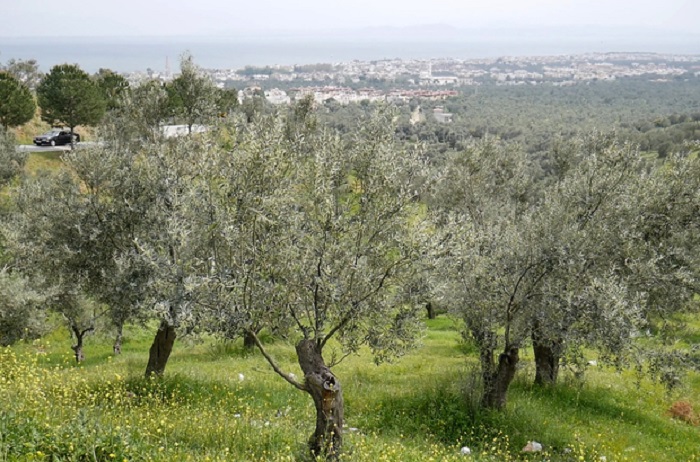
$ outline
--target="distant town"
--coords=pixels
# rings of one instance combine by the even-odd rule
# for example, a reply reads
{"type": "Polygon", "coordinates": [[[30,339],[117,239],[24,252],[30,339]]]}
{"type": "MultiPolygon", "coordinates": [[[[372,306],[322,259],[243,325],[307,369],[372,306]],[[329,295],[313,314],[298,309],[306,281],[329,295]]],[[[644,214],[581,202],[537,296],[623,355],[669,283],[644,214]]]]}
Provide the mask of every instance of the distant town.
{"type": "MultiPolygon", "coordinates": [[[[278,105],[287,104],[310,93],[319,104],[334,101],[341,104],[365,101],[387,101],[392,102],[422,99],[440,100],[457,95],[466,88],[487,85],[509,86],[534,85],[569,86],[628,78],[639,78],[654,82],[696,78],[700,76],[700,56],[645,53],[593,53],[589,54],[554,56],[508,57],[481,59],[441,59],[419,60],[392,59],[328,64],[251,66],[240,69],[202,69],[222,88],[235,88],[239,90],[239,98],[264,93],[267,102],[278,105]]],[[[149,70],[124,74],[132,85],[150,79],[168,81],[177,75],[166,61],[166,69],[162,71],[149,70]]]]}

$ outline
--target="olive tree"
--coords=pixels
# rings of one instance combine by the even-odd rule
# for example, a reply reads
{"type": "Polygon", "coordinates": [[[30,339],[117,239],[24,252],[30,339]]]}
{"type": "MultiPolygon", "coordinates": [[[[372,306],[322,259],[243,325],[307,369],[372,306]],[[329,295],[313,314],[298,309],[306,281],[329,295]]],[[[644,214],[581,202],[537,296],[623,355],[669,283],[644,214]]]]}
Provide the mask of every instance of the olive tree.
{"type": "MultiPolygon", "coordinates": [[[[26,265],[38,273],[44,274],[48,282],[60,288],[60,293],[71,294],[76,301],[81,296],[105,306],[104,315],[109,316],[118,331],[114,349],[118,353],[124,323],[130,320],[159,319],[160,325],[150,351],[146,374],[163,375],[179,327],[187,328],[195,305],[192,299],[192,276],[199,269],[192,266],[190,254],[199,248],[186,235],[185,218],[199,209],[200,201],[194,193],[209,148],[203,139],[189,137],[175,140],[164,140],[157,127],[164,91],[160,87],[149,85],[123,97],[119,108],[112,113],[101,128],[104,143],[67,154],[64,158],[65,169],[54,175],[27,181],[18,197],[19,210],[14,221],[19,249],[24,252],[26,265]],[[145,124],[138,130],[130,130],[138,123],[145,124]]],[[[72,305],[65,303],[61,305],[62,312],[72,305]]]]}
{"type": "MultiPolygon", "coordinates": [[[[106,221],[96,191],[98,187],[91,178],[82,177],[77,169],[63,169],[54,173],[46,173],[25,179],[11,196],[12,208],[7,220],[3,224],[3,231],[7,238],[7,244],[14,259],[14,267],[30,278],[35,291],[42,294],[44,306],[58,314],[64,319],[74,341],[72,348],[77,362],[84,360],[84,337],[95,330],[97,321],[108,312],[90,293],[90,288],[99,287],[110,280],[105,276],[110,267],[110,250],[113,237],[105,229],[106,221]]],[[[97,177],[105,172],[99,161],[91,165],[97,177]]],[[[108,203],[110,198],[102,197],[102,203],[108,203]]],[[[70,156],[65,160],[70,164],[70,156]]]]}
{"type": "MultiPolygon", "coordinates": [[[[64,168],[52,174],[27,179],[15,195],[16,211],[8,224],[14,231],[11,244],[28,272],[43,276],[46,286],[56,290],[54,308],[65,316],[80,346],[84,334],[94,327],[95,316],[83,316],[85,311],[95,305],[104,306],[98,313],[102,316],[109,316],[117,330],[114,350],[119,353],[124,322],[158,316],[150,307],[162,308],[164,295],[156,278],[159,269],[144,252],[162,248],[162,241],[168,239],[167,214],[175,193],[180,187],[176,180],[182,171],[197,172],[179,154],[186,157],[189,147],[173,143],[126,143],[114,138],[101,146],[94,146],[64,155],[64,168]]],[[[117,128],[111,128],[108,133],[120,132],[117,128]]],[[[164,364],[156,370],[163,373],[164,364]]]]}
{"type": "Polygon", "coordinates": [[[195,123],[205,123],[213,119],[217,112],[217,102],[221,102],[226,110],[231,109],[225,98],[218,99],[226,94],[217,92],[217,88],[209,77],[205,76],[195,64],[190,54],[184,54],[181,59],[180,68],[180,74],[169,83],[166,88],[169,96],[169,104],[174,116],[182,119],[188,128],[190,134],[195,123]]]}
{"type": "MultiPolygon", "coordinates": [[[[0,346],[7,346],[22,338],[31,338],[39,336],[43,332],[45,312],[42,308],[45,297],[33,289],[29,280],[23,275],[17,271],[11,255],[6,254],[5,241],[14,239],[12,235],[4,226],[0,226],[0,346]]],[[[26,154],[19,152],[15,146],[14,136],[0,127],[0,188],[4,188],[11,180],[21,173],[26,160],[26,154]]],[[[9,212],[0,207],[1,224],[6,222],[5,215],[9,212]]]]}
{"type": "Polygon", "coordinates": [[[698,182],[696,161],[689,157],[675,158],[656,165],[645,162],[631,145],[619,143],[610,136],[590,136],[581,141],[575,141],[559,153],[559,166],[543,200],[538,205],[537,220],[542,238],[549,241],[548,247],[560,249],[561,263],[543,280],[541,289],[533,301],[539,305],[533,314],[531,333],[536,365],[536,384],[555,384],[562,355],[567,355],[569,362],[582,360],[582,347],[595,347],[603,358],[621,366],[639,362],[640,350],[632,340],[659,317],[665,319],[685,308],[698,289],[696,219],[698,182]]]}
{"type": "Polygon", "coordinates": [[[26,162],[27,154],[16,149],[16,140],[13,134],[4,128],[0,126],[0,187],[4,186],[19,174],[21,173],[26,162]]]}
{"type": "MultiPolygon", "coordinates": [[[[23,171],[27,158],[27,154],[17,149],[14,134],[0,127],[0,191],[2,191],[23,171]]],[[[4,235],[5,230],[0,227],[0,265],[7,264],[7,258],[4,252],[4,235]]],[[[5,222],[4,215],[6,214],[4,199],[0,204],[0,216],[4,217],[0,221],[0,225],[5,222]]]]}
{"type": "Polygon", "coordinates": [[[677,335],[683,332],[683,325],[678,326],[676,320],[679,313],[697,313],[700,309],[697,296],[700,291],[700,160],[695,155],[675,154],[669,156],[656,168],[647,173],[646,178],[638,185],[634,195],[640,198],[639,212],[630,216],[630,232],[634,238],[631,245],[626,245],[620,259],[628,264],[620,266],[622,276],[626,278],[633,289],[646,295],[642,306],[643,328],[649,332],[658,333],[667,347],[666,351],[641,351],[652,376],[671,388],[677,385],[687,370],[700,369],[700,358],[696,345],[694,350],[680,348],[676,345],[677,335]],[[666,330],[662,326],[673,327],[666,330]]]}
{"type": "Polygon", "coordinates": [[[198,319],[197,311],[201,276],[206,267],[200,263],[208,257],[201,254],[202,246],[198,244],[200,237],[191,233],[192,220],[206,211],[200,183],[204,182],[203,175],[212,147],[205,138],[187,138],[152,144],[144,154],[142,166],[154,192],[152,206],[149,212],[158,225],[149,227],[135,240],[139,260],[151,273],[148,284],[148,305],[152,307],[152,315],[161,320],[150,350],[145,375],[163,375],[179,329],[191,332],[198,319]]]}
{"type": "Polygon", "coordinates": [[[16,77],[20,82],[28,87],[33,92],[43,77],[43,73],[40,72],[38,62],[34,59],[22,60],[24,59],[9,59],[4,70],[16,77]]]}
{"type": "Polygon", "coordinates": [[[506,392],[514,376],[526,330],[528,299],[536,289],[538,283],[551,266],[548,255],[531,244],[534,234],[531,225],[531,201],[528,196],[532,188],[532,167],[520,151],[507,149],[504,144],[488,139],[470,146],[466,151],[454,154],[449,163],[433,206],[441,211],[440,231],[444,238],[436,256],[437,271],[433,276],[440,301],[464,321],[466,330],[478,347],[483,385],[482,403],[489,408],[505,406],[506,392]]]}
{"type": "Polygon", "coordinates": [[[84,286],[97,269],[95,265],[101,260],[95,257],[98,252],[102,252],[100,236],[95,235],[93,230],[95,218],[83,203],[79,183],[74,180],[69,172],[62,172],[57,175],[48,175],[27,179],[13,195],[14,205],[12,219],[5,223],[12,233],[8,243],[23,273],[29,275],[39,290],[52,293],[45,304],[64,318],[75,341],[73,348],[77,362],[84,360],[83,344],[84,336],[95,329],[95,322],[101,315],[85,296],[84,286]]]}
{"type": "Polygon", "coordinates": [[[624,366],[633,350],[631,341],[644,325],[654,304],[654,293],[676,291],[677,303],[664,302],[667,308],[679,307],[698,287],[691,284],[694,258],[692,232],[686,235],[679,247],[669,248],[669,242],[644,243],[657,224],[641,217],[659,217],[660,212],[667,225],[674,222],[694,226],[695,183],[687,175],[682,181],[652,180],[668,168],[646,170],[635,147],[617,142],[611,136],[595,135],[570,145],[566,150],[553,153],[554,176],[535,188],[523,156],[501,144],[486,140],[451,158],[441,201],[447,247],[438,258],[439,291],[455,313],[464,319],[466,329],[479,348],[484,390],[481,403],[486,407],[503,408],[519,359],[519,350],[533,341],[537,383],[554,383],[563,354],[575,355],[585,346],[598,348],[604,358],[624,366]],[[669,206],[659,207],[658,197],[668,199],[670,193],[685,198],[680,217],[669,206]],[[678,265],[681,254],[686,262],[678,265]]]}
{"type": "Polygon", "coordinates": [[[199,244],[208,248],[203,253],[207,258],[209,299],[205,328],[226,338],[244,337],[244,347],[256,348],[255,336],[265,327],[276,330],[277,320],[272,316],[275,305],[285,303],[278,296],[278,286],[281,281],[277,264],[286,234],[283,223],[279,220],[281,201],[289,195],[290,176],[296,157],[280,134],[280,119],[266,118],[248,126],[227,124],[219,134],[214,134],[219,140],[218,148],[209,153],[205,180],[200,185],[207,204],[200,206],[201,213],[188,221],[198,228],[191,234],[199,237],[199,244]]]}
{"type": "Polygon", "coordinates": [[[165,137],[162,129],[163,123],[169,118],[168,95],[163,83],[154,80],[150,80],[119,94],[119,102],[114,110],[107,114],[103,123],[99,128],[99,136],[110,143],[120,144],[122,149],[138,150],[143,143],[161,143],[165,137]]]}
{"type": "Polygon", "coordinates": [[[418,152],[402,150],[394,141],[390,115],[383,114],[365,124],[347,146],[339,138],[321,139],[299,163],[287,218],[290,239],[285,258],[287,266],[285,287],[288,300],[287,316],[292,318],[301,337],[296,346],[297,356],[305,378],[302,388],[312,396],[317,412],[316,429],[311,439],[311,450],[334,453],[341,444],[343,411],[342,392],[339,378],[331,371],[334,361],[326,363],[322,354],[329,341],[336,336],[345,354],[355,352],[362,344],[368,344],[379,360],[401,354],[414,343],[419,330],[417,320],[422,313],[403,286],[412,280],[413,264],[419,257],[426,224],[417,203],[423,184],[419,178],[425,168],[418,152]]]}
{"type": "Polygon", "coordinates": [[[426,183],[420,178],[426,168],[418,152],[404,150],[394,142],[390,114],[381,114],[370,120],[347,143],[337,136],[309,129],[305,134],[291,135],[284,121],[263,118],[244,130],[253,130],[254,136],[243,136],[234,142],[232,152],[220,152],[212,165],[216,171],[208,222],[202,214],[201,226],[209,231],[205,234],[215,250],[207,263],[211,271],[210,283],[220,302],[211,312],[214,317],[231,322],[250,336],[276,373],[295,388],[311,395],[316,411],[316,428],[309,442],[312,453],[336,458],[342,443],[344,408],[341,381],[331,369],[345,356],[368,344],[379,362],[402,354],[415,343],[420,327],[418,309],[407,288],[425,235],[426,215],[417,200],[426,183]],[[260,341],[255,328],[260,325],[282,331],[293,339],[303,380],[282,369],[260,341]]]}
{"type": "MultiPolygon", "coordinates": [[[[440,202],[445,208],[445,231],[449,238],[446,251],[440,257],[440,290],[445,301],[464,320],[467,331],[479,348],[483,387],[482,405],[491,408],[505,407],[508,388],[515,375],[520,351],[532,337],[535,349],[538,378],[554,377],[557,369],[563,332],[584,316],[586,306],[598,309],[589,317],[597,319],[623,307],[591,302],[606,299],[603,295],[592,297],[603,289],[620,290],[622,282],[614,278],[597,283],[598,292],[591,292],[591,284],[606,275],[611,266],[606,239],[600,234],[618,218],[614,211],[628,181],[637,175],[633,168],[635,153],[630,149],[594,139],[579,168],[569,168],[560,178],[539,189],[534,182],[534,168],[518,149],[490,139],[474,145],[451,159],[440,202]],[[602,225],[595,227],[590,224],[595,220],[602,225]]],[[[600,336],[619,339],[623,332],[612,332],[598,323],[600,336]]],[[[629,296],[619,297],[620,303],[635,307],[629,296]]]]}
{"type": "Polygon", "coordinates": [[[217,88],[215,92],[215,98],[216,106],[219,117],[225,117],[231,114],[239,106],[238,91],[234,88],[217,88]]]}
{"type": "Polygon", "coordinates": [[[81,238],[95,243],[83,251],[91,260],[90,270],[84,279],[83,289],[92,297],[107,306],[107,315],[116,331],[114,354],[120,353],[124,324],[130,321],[143,321],[148,318],[148,310],[144,309],[147,297],[147,289],[152,272],[140,258],[137,240],[144,235],[151,236],[161,225],[160,217],[152,212],[159,191],[154,188],[154,179],[147,176],[143,168],[143,151],[130,149],[113,138],[103,147],[94,147],[69,153],[64,156],[64,161],[76,182],[81,185],[77,199],[78,203],[72,210],[76,221],[82,213],[91,217],[91,221],[84,223],[81,238]]]}
{"type": "Polygon", "coordinates": [[[28,280],[21,275],[11,271],[6,266],[0,269],[0,346],[7,346],[21,339],[29,339],[38,337],[44,332],[45,312],[42,308],[45,297],[33,289],[28,280]]]}
{"type": "Polygon", "coordinates": [[[643,162],[633,145],[618,143],[613,137],[595,134],[561,144],[551,155],[554,166],[534,215],[537,225],[538,245],[557,255],[552,271],[542,280],[540,289],[531,302],[537,306],[533,310],[530,328],[536,367],[535,383],[550,384],[556,382],[561,358],[567,352],[570,360],[581,359],[581,346],[598,347],[601,352],[615,352],[618,358],[623,355],[622,343],[639,327],[639,306],[641,293],[633,291],[615,269],[625,262],[620,253],[633,239],[629,232],[629,218],[638,211],[639,199],[633,192],[643,173],[643,162]],[[610,319],[611,312],[619,315],[610,319]],[[606,295],[604,289],[612,292],[606,295]]]}
{"type": "Polygon", "coordinates": [[[169,224],[170,215],[177,213],[186,176],[198,170],[187,159],[190,146],[172,143],[149,145],[136,152],[120,149],[118,144],[75,151],[64,158],[69,168],[54,175],[26,181],[16,196],[17,210],[11,224],[15,230],[13,244],[26,269],[44,277],[47,287],[53,287],[57,294],[53,299],[53,308],[65,317],[71,330],[76,336],[77,346],[82,347],[82,337],[93,329],[98,317],[109,316],[117,329],[114,351],[119,353],[123,324],[129,320],[156,318],[162,320],[148,363],[148,373],[163,374],[175,336],[175,328],[180,325],[189,302],[185,300],[183,259],[186,252],[179,245],[177,232],[169,224]],[[95,313],[94,306],[105,306],[95,313]],[[86,310],[96,315],[85,316],[86,310]]]}

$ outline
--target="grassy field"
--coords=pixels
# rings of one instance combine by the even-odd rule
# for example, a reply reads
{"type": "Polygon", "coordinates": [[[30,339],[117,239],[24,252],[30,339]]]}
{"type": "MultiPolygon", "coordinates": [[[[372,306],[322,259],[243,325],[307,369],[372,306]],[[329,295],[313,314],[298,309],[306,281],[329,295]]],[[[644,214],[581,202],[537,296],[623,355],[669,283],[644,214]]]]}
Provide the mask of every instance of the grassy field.
{"type": "Polygon", "coordinates": [[[31,175],[35,175],[41,171],[55,171],[62,163],[61,157],[64,152],[52,151],[48,151],[44,152],[30,152],[27,156],[27,162],[25,168],[26,172],[31,175]]]}
{"type": "MultiPolygon", "coordinates": [[[[29,460],[61,461],[224,460],[247,461],[308,460],[305,444],[314,423],[312,400],[276,376],[258,353],[246,354],[237,343],[222,343],[206,339],[179,339],[163,380],[146,380],[142,378],[152,333],[138,328],[128,330],[122,356],[112,356],[109,338],[89,337],[86,348],[87,360],[78,367],[71,360],[67,330],[59,329],[40,341],[26,342],[0,351],[0,461],[29,460]]],[[[525,355],[522,369],[512,388],[508,407],[504,413],[471,412],[469,384],[474,370],[474,349],[463,341],[447,317],[429,321],[422,347],[393,364],[375,366],[367,353],[349,358],[334,369],[344,385],[346,425],[344,460],[356,461],[543,460],[553,461],[614,460],[643,461],[700,460],[700,428],[672,419],[666,412],[675,401],[686,400],[700,406],[700,377],[692,374],[684,387],[672,394],[646,379],[639,382],[634,374],[591,367],[582,383],[565,374],[560,385],[547,391],[532,386],[533,368],[531,355],[525,355]],[[520,451],[530,439],[542,443],[545,453],[525,454],[520,451]],[[461,446],[470,446],[472,456],[460,455],[461,446]]],[[[286,369],[300,375],[291,344],[269,340],[269,349],[286,369]]]]}
{"type": "Polygon", "coordinates": [[[49,124],[41,120],[40,112],[37,108],[34,118],[30,121],[22,126],[15,128],[14,131],[18,144],[32,144],[34,137],[46,132],[51,128],[49,124]]]}

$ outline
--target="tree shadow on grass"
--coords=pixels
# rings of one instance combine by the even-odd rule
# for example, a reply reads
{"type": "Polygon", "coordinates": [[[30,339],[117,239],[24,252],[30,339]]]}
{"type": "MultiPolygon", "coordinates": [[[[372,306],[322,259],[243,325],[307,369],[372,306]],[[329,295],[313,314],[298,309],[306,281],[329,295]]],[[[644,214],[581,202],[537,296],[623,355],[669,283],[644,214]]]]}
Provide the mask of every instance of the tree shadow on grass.
{"type": "Polygon", "coordinates": [[[388,395],[378,399],[366,414],[358,417],[362,430],[399,434],[420,439],[428,438],[447,444],[469,443],[470,447],[478,449],[500,435],[507,435],[511,450],[518,450],[534,438],[560,454],[575,443],[575,431],[580,428],[584,432],[604,433],[608,429],[633,429],[636,434],[657,437],[668,432],[668,424],[661,419],[621,402],[619,395],[604,387],[570,387],[562,384],[554,387],[538,387],[526,382],[524,377],[514,383],[509,393],[509,403],[507,409],[501,412],[484,410],[469,404],[468,391],[463,386],[465,378],[454,373],[445,373],[439,385],[420,384],[399,395],[388,395]]]}
{"type": "MultiPolygon", "coordinates": [[[[372,431],[400,434],[419,438],[430,437],[446,443],[453,443],[459,440],[462,435],[471,431],[475,422],[475,416],[467,407],[455,373],[446,373],[438,382],[441,386],[422,383],[407,387],[403,393],[388,392],[383,396],[375,398],[369,397],[362,409],[358,410],[353,417],[353,421],[365,432],[372,431]]],[[[353,407],[352,402],[347,398],[349,408],[353,407]]]]}
{"type": "Polygon", "coordinates": [[[533,402],[532,407],[547,408],[553,414],[561,416],[569,415],[580,420],[610,421],[635,425],[659,424],[657,420],[635,408],[622,404],[617,394],[607,388],[587,385],[579,387],[562,384],[542,387],[521,380],[512,385],[511,396],[517,400],[533,402]]]}

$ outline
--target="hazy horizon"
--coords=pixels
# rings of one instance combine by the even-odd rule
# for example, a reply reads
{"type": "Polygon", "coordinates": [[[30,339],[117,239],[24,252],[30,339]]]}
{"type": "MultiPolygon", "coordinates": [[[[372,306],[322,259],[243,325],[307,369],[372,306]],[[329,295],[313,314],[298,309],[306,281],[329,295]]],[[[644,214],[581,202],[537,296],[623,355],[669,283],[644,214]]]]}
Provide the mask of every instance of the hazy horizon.
{"type": "Polygon", "coordinates": [[[94,2],[86,0],[62,0],[59,6],[47,7],[45,0],[3,1],[3,37],[132,36],[226,36],[230,35],[295,33],[318,34],[358,29],[419,27],[434,24],[458,30],[545,28],[599,27],[604,28],[638,28],[683,34],[697,34],[696,21],[700,14],[700,2],[694,0],[614,0],[492,0],[488,3],[462,0],[436,0],[432,2],[413,0],[356,0],[352,2],[327,2],[320,0],[297,0],[293,2],[277,0],[260,0],[253,2],[210,0],[191,2],[156,0],[121,0],[117,2],[94,2]]]}
{"type": "Polygon", "coordinates": [[[47,71],[55,64],[74,63],[91,73],[105,67],[118,72],[142,71],[149,68],[161,71],[165,69],[168,59],[170,68],[177,68],[179,56],[186,51],[192,53],[197,64],[205,68],[232,69],[246,66],[283,65],[348,62],[355,60],[455,58],[460,59],[491,58],[503,56],[542,56],[613,52],[649,52],[671,54],[700,55],[700,40],[690,40],[681,35],[638,35],[597,28],[595,35],[587,28],[570,29],[565,33],[558,29],[522,30],[518,31],[493,29],[474,32],[456,29],[444,29],[440,26],[429,25],[415,28],[375,28],[323,35],[315,34],[297,34],[257,36],[206,36],[94,37],[86,41],[84,37],[0,37],[0,63],[13,59],[36,59],[42,71],[47,71]]]}
{"type": "Polygon", "coordinates": [[[46,7],[44,0],[22,0],[3,6],[3,27],[0,33],[0,63],[12,59],[37,59],[44,72],[52,65],[66,62],[77,63],[90,72],[104,67],[123,72],[152,68],[163,69],[167,58],[174,67],[181,52],[190,50],[200,66],[210,68],[234,68],[247,65],[301,64],[389,58],[484,58],[507,55],[578,54],[592,52],[650,52],[700,55],[700,35],[694,23],[700,15],[700,1],[602,0],[492,0],[488,3],[457,0],[437,0],[431,3],[414,0],[357,0],[352,3],[329,3],[319,0],[299,0],[292,2],[260,0],[254,3],[237,1],[207,0],[188,2],[157,0],[123,0],[119,2],[99,3],[82,0],[62,0],[60,7],[46,7]]]}
{"type": "Polygon", "coordinates": [[[101,68],[108,68],[118,72],[144,71],[149,68],[158,71],[166,70],[168,60],[171,69],[177,69],[180,54],[187,51],[193,55],[196,63],[203,68],[234,69],[246,66],[285,65],[350,62],[355,60],[366,61],[386,59],[420,59],[443,58],[470,59],[495,58],[505,56],[545,56],[616,52],[649,52],[669,54],[700,55],[700,48],[672,40],[647,42],[571,39],[494,39],[484,38],[469,40],[408,41],[399,39],[333,40],[314,39],[256,40],[244,40],[213,38],[171,37],[149,38],[100,38],[86,41],[80,38],[63,37],[50,40],[31,38],[0,39],[0,63],[13,59],[36,59],[42,71],[47,72],[53,65],[67,63],[77,64],[89,72],[96,72],[101,68]]]}
{"type": "Polygon", "coordinates": [[[305,38],[314,37],[357,38],[365,35],[374,36],[403,37],[416,35],[422,38],[433,36],[441,38],[465,38],[490,34],[534,35],[541,36],[554,34],[595,36],[599,34],[624,36],[630,38],[650,38],[649,33],[664,33],[661,39],[667,36],[694,38],[700,40],[700,30],[683,30],[667,29],[657,26],[609,26],[597,24],[557,25],[521,25],[513,26],[503,25],[455,26],[448,23],[439,23],[418,23],[407,25],[385,25],[308,29],[303,30],[286,28],[258,30],[254,29],[218,30],[214,29],[201,33],[192,33],[184,29],[181,33],[172,34],[156,33],[135,35],[126,33],[102,34],[69,34],[45,35],[41,34],[27,35],[9,35],[0,30],[0,38],[5,39],[85,38],[110,39],[117,38],[121,39],[168,38],[226,38],[263,40],[267,37],[273,38],[282,37],[305,38]]]}

